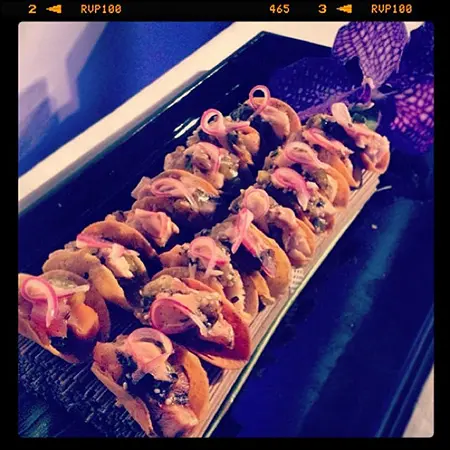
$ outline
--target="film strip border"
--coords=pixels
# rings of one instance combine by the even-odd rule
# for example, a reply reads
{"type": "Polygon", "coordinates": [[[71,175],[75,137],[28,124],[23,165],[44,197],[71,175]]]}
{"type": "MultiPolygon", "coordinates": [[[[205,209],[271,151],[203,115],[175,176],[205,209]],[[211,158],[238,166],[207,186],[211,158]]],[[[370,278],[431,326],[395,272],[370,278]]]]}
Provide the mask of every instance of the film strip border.
{"type": "Polygon", "coordinates": [[[284,0],[280,2],[219,2],[209,3],[192,1],[188,2],[175,1],[157,2],[146,1],[138,2],[73,2],[53,0],[42,2],[4,2],[1,7],[4,16],[21,21],[47,20],[52,21],[78,20],[83,21],[164,21],[171,20],[194,21],[231,21],[254,20],[285,21],[301,21],[318,20],[322,21],[351,20],[401,20],[405,21],[416,20],[428,20],[433,13],[433,8],[426,8],[422,2],[414,1],[396,2],[350,2],[346,0],[329,2],[324,0],[301,2],[291,2],[284,0]]]}

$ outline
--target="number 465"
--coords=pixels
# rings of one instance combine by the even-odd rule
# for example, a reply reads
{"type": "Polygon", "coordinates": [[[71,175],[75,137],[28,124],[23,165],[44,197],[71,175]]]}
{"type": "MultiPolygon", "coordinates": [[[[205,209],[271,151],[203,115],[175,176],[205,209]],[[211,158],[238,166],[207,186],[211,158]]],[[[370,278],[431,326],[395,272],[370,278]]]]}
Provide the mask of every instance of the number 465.
{"type": "Polygon", "coordinates": [[[274,15],[275,13],[280,14],[288,14],[290,10],[290,6],[289,4],[285,4],[276,6],[277,5],[273,4],[270,6],[270,10],[274,15]]]}

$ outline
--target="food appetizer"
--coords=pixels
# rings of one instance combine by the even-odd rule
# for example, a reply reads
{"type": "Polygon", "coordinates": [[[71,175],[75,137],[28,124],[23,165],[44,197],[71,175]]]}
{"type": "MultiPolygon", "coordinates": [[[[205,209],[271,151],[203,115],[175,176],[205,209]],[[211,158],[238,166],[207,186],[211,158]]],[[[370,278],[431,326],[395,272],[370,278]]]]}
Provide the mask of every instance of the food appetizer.
{"type": "Polygon", "coordinates": [[[260,146],[260,138],[259,134],[255,129],[251,127],[249,121],[235,121],[230,117],[224,117],[222,113],[216,109],[209,109],[203,113],[201,120],[201,124],[187,140],[187,146],[189,147],[202,142],[210,143],[224,148],[239,158],[239,164],[240,168],[246,169],[254,164],[253,158],[259,152],[260,146]]]}
{"type": "Polygon", "coordinates": [[[280,204],[293,210],[298,218],[304,221],[314,233],[320,234],[326,231],[330,231],[334,227],[336,210],[331,201],[320,191],[319,187],[315,182],[309,181],[302,175],[291,168],[285,167],[279,167],[272,172],[264,171],[259,171],[257,179],[258,187],[262,188],[280,204]]]}
{"type": "Polygon", "coordinates": [[[76,274],[65,270],[53,270],[39,276],[33,276],[25,274],[18,274],[18,330],[20,334],[35,342],[53,354],[71,363],[75,363],[86,360],[90,356],[97,341],[105,341],[109,336],[110,324],[109,313],[103,298],[89,282],[76,274]]]}
{"type": "Polygon", "coordinates": [[[315,183],[320,193],[324,196],[336,207],[342,208],[347,206],[349,200],[350,188],[344,176],[338,171],[327,163],[320,161],[315,151],[307,144],[303,142],[294,140],[272,152],[268,156],[265,161],[264,170],[272,172],[279,168],[291,168],[301,175],[308,182],[315,183]]]}
{"type": "Polygon", "coordinates": [[[123,223],[115,221],[104,221],[91,224],[77,236],[76,241],[67,244],[65,249],[54,251],[43,265],[43,272],[60,269],[69,270],[89,280],[101,295],[107,300],[129,310],[138,305],[141,299],[139,292],[150,278],[143,260],[150,261],[149,266],[158,268],[154,250],[148,242],[138,231],[123,223]]]}
{"type": "Polygon", "coordinates": [[[241,167],[239,157],[222,147],[219,147],[209,142],[199,142],[186,148],[182,146],[178,146],[175,151],[166,155],[164,165],[164,170],[178,169],[187,171],[206,180],[217,189],[221,190],[230,196],[235,195],[239,188],[252,182],[253,178],[249,170],[241,167]]]}
{"type": "Polygon", "coordinates": [[[288,137],[300,130],[301,124],[297,113],[286,103],[276,98],[271,97],[269,89],[265,86],[259,84],[250,91],[248,100],[233,111],[229,116],[236,121],[248,121],[250,125],[259,133],[260,139],[260,146],[256,161],[257,168],[260,169],[264,159],[268,154],[286,141],[288,137]],[[258,98],[255,94],[260,92],[264,95],[258,98]]]}
{"type": "Polygon", "coordinates": [[[141,290],[146,306],[144,310],[135,312],[136,317],[145,325],[149,325],[172,337],[177,342],[211,364],[224,369],[241,369],[249,359],[251,351],[250,336],[248,326],[234,307],[223,295],[201,282],[192,278],[179,279],[169,275],[161,275],[151,281],[141,290]]]}
{"type": "Polygon", "coordinates": [[[153,178],[143,177],[132,193],[132,197],[136,199],[131,210],[160,211],[165,212],[180,226],[191,228],[200,228],[213,222],[219,212],[220,200],[220,193],[214,186],[204,179],[184,170],[173,169],[165,171],[153,178]]]}
{"type": "Polygon", "coordinates": [[[240,196],[233,201],[230,206],[230,211],[237,215],[241,210],[245,208],[253,214],[253,223],[265,234],[275,240],[287,255],[293,267],[300,267],[305,265],[313,255],[315,250],[315,236],[308,225],[304,222],[296,217],[292,209],[280,205],[262,189],[254,186],[242,191],[240,196]]]}
{"type": "Polygon", "coordinates": [[[320,160],[332,166],[342,174],[352,188],[358,187],[362,180],[362,168],[382,175],[387,170],[390,160],[390,145],[387,138],[372,130],[364,123],[358,121],[358,114],[351,116],[346,105],[342,103],[334,103],[331,108],[332,115],[322,114],[314,115],[306,123],[302,133],[304,140],[316,149],[320,160]]]}
{"type": "Polygon", "coordinates": [[[125,211],[116,211],[106,216],[105,220],[115,220],[126,224],[140,232],[147,240],[158,247],[162,248],[166,247],[171,239],[180,233],[180,229],[165,212],[160,212],[148,211],[137,208],[135,210],[125,211]]]}
{"type": "Polygon", "coordinates": [[[113,342],[97,344],[94,351],[94,362],[91,370],[101,382],[116,396],[118,404],[124,407],[141,427],[147,436],[164,437],[178,437],[189,436],[208,411],[209,385],[207,375],[198,358],[187,350],[171,342],[169,338],[157,330],[149,328],[136,329],[130,335],[120,335],[113,342]]]}
{"type": "MultiPolygon", "coordinates": [[[[207,236],[199,236],[189,243],[174,246],[171,250],[160,255],[160,260],[164,268],[160,274],[169,274],[181,278],[195,278],[225,296],[235,307],[242,316],[246,322],[250,322],[256,314],[258,309],[258,301],[254,295],[247,295],[242,276],[231,263],[230,252],[224,245],[207,236]]],[[[264,291],[267,293],[268,288],[264,291]]]]}
{"type": "Polygon", "coordinates": [[[286,293],[290,282],[292,269],[291,264],[287,256],[274,239],[268,237],[252,223],[254,218],[253,213],[246,208],[242,208],[237,215],[231,215],[226,219],[203,233],[228,248],[231,254],[231,260],[240,273],[250,275],[256,272],[261,272],[268,286],[271,296],[278,298],[286,293]]]}

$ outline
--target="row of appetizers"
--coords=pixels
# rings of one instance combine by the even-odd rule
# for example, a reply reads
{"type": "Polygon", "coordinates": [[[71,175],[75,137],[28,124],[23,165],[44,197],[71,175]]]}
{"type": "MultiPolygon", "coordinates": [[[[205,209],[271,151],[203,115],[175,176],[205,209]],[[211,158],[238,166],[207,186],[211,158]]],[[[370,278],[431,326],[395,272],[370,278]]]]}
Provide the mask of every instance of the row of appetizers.
{"type": "Polygon", "coordinates": [[[73,242],[50,254],[40,276],[19,274],[19,332],[68,362],[76,362],[93,356],[93,372],[149,435],[168,436],[189,436],[208,411],[208,378],[198,358],[223,369],[241,369],[250,358],[252,345],[248,327],[262,306],[271,305],[287,294],[293,267],[305,266],[314,254],[316,236],[333,228],[336,211],[347,206],[350,192],[362,183],[362,169],[383,173],[389,164],[389,142],[366,125],[361,113],[352,113],[342,102],[331,106],[331,115],[318,115],[301,124],[295,111],[287,104],[271,97],[266,86],[257,86],[250,91],[249,99],[226,117],[211,108],[203,114],[199,128],[188,138],[186,147],[178,147],[165,158],[164,171],[153,178],[144,177],[132,193],[135,200],[130,211],[117,211],[81,231],[73,242]],[[132,313],[144,325],[127,336],[122,335],[108,343],[110,320],[106,301],[132,313]],[[197,232],[193,240],[172,245],[185,229],[197,232]]]}

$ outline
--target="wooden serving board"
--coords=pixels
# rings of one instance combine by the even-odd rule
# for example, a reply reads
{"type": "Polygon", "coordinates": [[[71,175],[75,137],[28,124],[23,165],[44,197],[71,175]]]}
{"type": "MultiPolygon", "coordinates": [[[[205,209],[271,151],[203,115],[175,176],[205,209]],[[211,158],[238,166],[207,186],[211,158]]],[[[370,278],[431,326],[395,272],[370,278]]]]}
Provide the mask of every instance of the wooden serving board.
{"type": "MultiPolygon", "coordinates": [[[[90,363],[79,365],[71,365],[52,355],[33,342],[19,336],[19,379],[25,389],[50,401],[56,401],[68,411],[72,412],[91,424],[106,436],[113,437],[144,437],[144,433],[124,409],[116,406],[116,399],[95,377],[90,370],[90,363]]],[[[236,371],[224,371],[205,364],[210,381],[210,408],[208,416],[195,430],[194,437],[210,437],[219,421],[230,407],[276,328],[294,301],[301,301],[300,293],[306,284],[376,190],[379,181],[377,175],[365,172],[364,177],[364,184],[362,188],[351,193],[349,205],[346,209],[338,213],[335,226],[331,233],[318,239],[315,255],[308,265],[293,272],[293,279],[287,296],[260,312],[250,327],[253,349],[250,361],[243,369],[236,371]]],[[[139,325],[134,319],[112,307],[111,316],[113,326],[112,337],[139,325]]]]}

